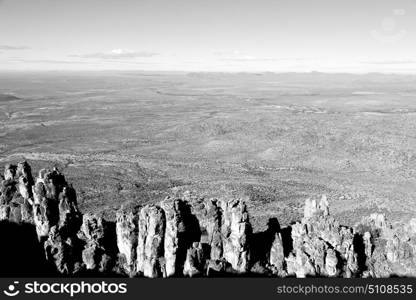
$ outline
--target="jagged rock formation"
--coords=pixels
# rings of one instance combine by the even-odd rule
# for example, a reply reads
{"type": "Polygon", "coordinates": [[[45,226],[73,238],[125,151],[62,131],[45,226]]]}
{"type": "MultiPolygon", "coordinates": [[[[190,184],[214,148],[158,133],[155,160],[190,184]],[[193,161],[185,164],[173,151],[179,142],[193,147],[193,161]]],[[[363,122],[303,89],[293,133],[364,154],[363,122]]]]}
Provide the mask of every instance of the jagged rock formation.
{"type": "Polygon", "coordinates": [[[57,169],[39,171],[37,178],[32,177],[30,165],[26,162],[22,162],[17,165],[7,165],[0,186],[0,227],[9,224],[23,224],[34,230],[25,229],[28,234],[33,234],[43,252],[38,261],[45,264],[45,270],[53,270],[52,274],[71,276],[93,275],[162,277],[183,276],[190,277],[201,276],[252,275],[284,277],[288,276],[305,277],[311,276],[330,277],[365,277],[416,276],[416,218],[403,227],[389,223],[383,214],[372,214],[353,227],[343,226],[329,214],[329,200],[324,196],[320,199],[307,199],[305,203],[304,219],[282,229],[276,221],[260,236],[264,239],[255,241],[245,203],[237,199],[205,199],[186,194],[181,197],[169,197],[158,204],[119,209],[115,222],[109,222],[92,214],[82,214],[78,209],[76,192],[57,169]],[[257,250],[259,241],[265,246],[260,256],[257,250]]]}
{"type": "Polygon", "coordinates": [[[293,251],[286,260],[287,264],[287,270],[289,275],[296,275],[297,277],[316,276],[326,276],[333,277],[337,276],[348,277],[354,277],[358,270],[357,259],[353,244],[354,236],[354,230],[340,225],[334,218],[329,215],[328,202],[325,196],[318,202],[310,199],[306,200],[304,217],[302,221],[291,226],[291,233],[293,244],[293,251]]]}
{"type": "Polygon", "coordinates": [[[32,176],[31,168],[28,163],[26,161],[18,163],[17,167],[18,185],[18,189],[21,195],[25,201],[30,201],[28,200],[32,199],[33,195],[32,187],[34,183],[34,180],[32,176]]]}
{"type": "Polygon", "coordinates": [[[366,256],[365,265],[366,269],[363,274],[364,277],[388,277],[392,274],[400,276],[415,276],[416,272],[416,218],[412,219],[409,223],[404,226],[394,226],[388,221],[384,215],[380,214],[373,214],[368,217],[364,218],[360,223],[356,225],[357,231],[363,238],[364,250],[366,256]]]}
{"type": "Polygon", "coordinates": [[[122,260],[122,267],[127,275],[132,276],[135,274],[137,257],[138,235],[138,209],[137,207],[129,211],[122,209],[117,212],[116,219],[116,224],[117,246],[118,246],[120,259],[122,260]]]}
{"type": "Polygon", "coordinates": [[[75,273],[75,269],[77,268],[73,259],[74,251],[73,239],[70,237],[65,237],[59,230],[58,226],[54,226],[50,229],[48,239],[44,242],[44,247],[47,260],[54,263],[58,272],[62,274],[69,275],[75,273]]]}
{"type": "Polygon", "coordinates": [[[178,270],[176,269],[180,268],[180,253],[181,247],[184,247],[179,243],[183,242],[183,236],[185,232],[185,222],[183,214],[183,202],[178,199],[167,199],[161,203],[161,207],[165,213],[166,221],[166,229],[164,239],[164,249],[165,267],[166,277],[177,275],[178,270]]]}
{"type": "Polygon", "coordinates": [[[276,232],[272,244],[270,251],[269,258],[269,264],[271,265],[273,272],[279,276],[284,277],[282,276],[286,275],[285,270],[285,259],[283,242],[281,233],[280,232],[276,232]]]}
{"type": "Polygon", "coordinates": [[[245,205],[243,202],[236,200],[226,202],[222,201],[221,206],[223,213],[222,233],[223,249],[223,256],[226,261],[230,263],[233,268],[238,272],[243,273],[247,272],[249,268],[250,257],[249,240],[251,232],[252,231],[245,205]]]}
{"type": "Polygon", "coordinates": [[[84,242],[84,247],[82,251],[82,261],[85,265],[87,270],[97,271],[102,272],[107,272],[109,268],[108,264],[110,259],[107,249],[106,244],[106,234],[108,231],[107,222],[100,217],[90,214],[85,214],[83,217],[83,221],[78,236],[79,239],[84,242]]]}
{"type": "Polygon", "coordinates": [[[140,212],[139,221],[138,248],[137,246],[137,271],[141,273],[146,277],[154,278],[155,277],[161,277],[166,274],[165,269],[165,265],[163,253],[163,246],[164,242],[166,221],[164,211],[159,207],[153,205],[144,207],[140,212]]]}
{"type": "Polygon", "coordinates": [[[204,267],[205,261],[205,257],[203,248],[201,243],[197,242],[192,243],[192,247],[187,250],[186,260],[185,261],[183,269],[183,275],[191,277],[194,277],[202,274],[204,267]]]}

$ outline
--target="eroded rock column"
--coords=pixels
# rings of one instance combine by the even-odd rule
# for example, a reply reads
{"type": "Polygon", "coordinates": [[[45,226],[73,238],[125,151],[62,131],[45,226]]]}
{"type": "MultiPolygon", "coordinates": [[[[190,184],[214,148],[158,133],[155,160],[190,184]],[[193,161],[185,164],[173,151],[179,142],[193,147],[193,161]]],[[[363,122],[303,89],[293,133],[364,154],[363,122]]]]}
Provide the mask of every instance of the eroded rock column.
{"type": "Polygon", "coordinates": [[[252,231],[252,230],[245,204],[239,200],[232,200],[230,201],[221,201],[221,207],[223,212],[222,227],[223,258],[228,262],[229,262],[234,270],[241,273],[245,273],[249,270],[250,258],[250,252],[249,241],[252,231]]]}
{"type": "Polygon", "coordinates": [[[283,242],[282,237],[280,232],[277,232],[275,235],[270,252],[269,258],[269,262],[270,264],[274,269],[273,271],[279,276],[284,276],[285,270],[285,260],[283,242]]]}
{"type": "Polygon", "coordinates": [[[164,239],[164,247],[165,269],[167,277],[178,275],[182,272],[189,242],[186,230],[186,223],[185,207],[186,203],[179,199],[168,198],[161,202],[161,207],[164,211],[166,219],[166,225],[164,239]]]}
{"type": "Polygon", "coordinates": [[[144,207],[140,212],[139,221],[138,248],[137,246],[137,271],[141,273],[146,277],[152,278],[166,276],[164,258],[164,237],[166,220],[164,212],[161,208],[154,205],[144,207]]]}
{"type": "Polygon", "coordinates": [[[120,256],[122,256],[122,266],[125,272],[131,277],[136,273],[137,251],[138,241],[139,219],[139,206],[128,210],[122,209],[117,212],[116,219],[116,224],[117,244],[120,256]]]}
{"type": "Polygon", "coordinates": [[[107,254],[106,243],[107,224],[103,219],[92,214],[85,214],[83,217],[83,222],[78,236],[84,243],[84,247],[82,251],[82,260],[87,270],[94,270],[100,272],[106,272],[109,268],[109,264],[111,257],[107,254]]]}

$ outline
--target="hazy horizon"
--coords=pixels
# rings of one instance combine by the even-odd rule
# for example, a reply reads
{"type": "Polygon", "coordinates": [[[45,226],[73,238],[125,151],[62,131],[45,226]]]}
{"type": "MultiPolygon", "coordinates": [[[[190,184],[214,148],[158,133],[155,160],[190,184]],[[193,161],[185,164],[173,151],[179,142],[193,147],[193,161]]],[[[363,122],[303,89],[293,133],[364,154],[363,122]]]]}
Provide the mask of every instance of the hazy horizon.
{"type": "Polygon", "coordinates": [[[44,0],[35,1],[21,0],[0,0],[0,71],[41,71],[45,70],[72,71],[168,71],[191,72],[273,72],[278,73],[295,72],[352,73],[416,74],[416,40],[414,32],[416,28],[416,3],[410,0],[388,1],[366,1],[294,0],[226,1],[174,0],[170,1],[150,0],[103,1],[93,0],[82,1],[44,0]]]}

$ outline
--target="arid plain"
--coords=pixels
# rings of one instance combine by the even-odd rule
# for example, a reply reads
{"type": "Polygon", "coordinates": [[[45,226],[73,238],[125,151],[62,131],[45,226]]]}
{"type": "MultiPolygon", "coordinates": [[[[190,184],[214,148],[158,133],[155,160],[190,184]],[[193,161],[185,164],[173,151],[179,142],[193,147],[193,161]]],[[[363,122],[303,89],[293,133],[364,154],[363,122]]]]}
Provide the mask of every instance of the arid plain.
{"type": "Polygon", "coordinates": [[[94,211],[112,219],[121,205],[132,205],[159,201],[166,196],[190,191],[194,195],[209,197],[238,197],[246,199],[252,222],[257,229],[263,228],[270,217],[276,216],[283,226],[302,217],[305,198],[327,194],[332,213],[348,226],[373,212],[384,212],[391,221],[401,221],[416,216],[416,76],[369,74],[361,75],[309,73],[301,74],[284,74],[262,73],[254,74],[123,72],[87,72],[81,73],[59,72],[25,73],[0,73],[0,164],[28,159],[35,172],[46,166],[58,166],[77,190],[80,209],[85,212],[94,211]]]}

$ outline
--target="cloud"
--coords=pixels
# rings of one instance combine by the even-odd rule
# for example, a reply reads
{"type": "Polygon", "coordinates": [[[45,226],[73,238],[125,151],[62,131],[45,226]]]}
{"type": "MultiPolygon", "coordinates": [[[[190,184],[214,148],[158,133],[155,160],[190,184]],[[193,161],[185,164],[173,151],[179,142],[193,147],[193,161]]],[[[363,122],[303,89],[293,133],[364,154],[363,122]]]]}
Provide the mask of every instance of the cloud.
{"type": "Polygon", "coordinates": [[[412,60],[408,59],[410,60],[395,60],[377,61],[362,61],[361,63],[367,64],[378,65],[395,65],[412,64],[416,64],[416,60],[412,60]]]}
{"type": "Polygon", "coordinates": [[[276,59],[267,57],[260,57],[246,56],[242,56],[240,57],[235,57],[221,58],[220,60],[224,61],[237,62],[251,62],[268,61],[276,61],[276,59]]]}
{"type": "Polygon", "coordinates": [[[21,45],[0,45],[0,50],[25,50],[30,49],[30,47],[21,45]]]}
{"type": "Polygon", "coordinates": [[[280,58],[272,57],[254,56],[238,50],[232,51],[221,51],[213,52],[213,55],[218,57],[218,59],[222,61],[235,62],[290,62],[307,61],[316,60],[316,57],[294,57],[280,58]]]}
{"type": "Polygon", "coordinates": [[[112,59],[108,59],[103,62],[91,61],[86,61],[82,59],[72,60],[48,59],[27,59],[19,57],[9,57],[8,61],[14,63],[36,64],[51,65],[95,65],[99,63],[101,66],[104,65],[110,66],[115,64],[119,65],[144,66],[150,65],[154,65],[154,63],[148,62],[142,62],[126,60],[112,59]]]}
{"type": "Polygon", "coordinates": [[[84,64],[85,62],[80,60],[78,61],[63,60],[45,59],[26,59],[17,57],[13,57],[8,59],[10,60],[8,61],[16,62],[29,63],[33,63],[52,64],[84,64]]]}
{"type": "Polygon", "coordinates": [[[263,61],[273,61],[277,60],[275,58],[265,57],[258,57],[247,54],[238,50],[233,50],[235,51],[219,51],[212,53],[216,56],[220,58],[218,59],[223,61],[240,62],[247,62],[254,61],[252,62],[263,61]]]}
{"type": "Polygon", "coordinates": [[[87,58],[106,59],[106,60],[111,59],[124,59],[143,58],[147,58],[159,55],[158,53],[146,51],[135,51],[123,49],[114,49],[108,52],[102,52],[90,53],[79,55],[70,55],[73,57],[83,58],[87,58]]]}
{"type": "Polygon", "coordinates": [[[244,54],[244,53],[238,50],[233,50],[235,51],[216,51],[212,53],[216,56],[224,57],[235,56],[239,56],[244,54]]]}
{"type": "Polygon", "coordinates": [[[33,60],[24,60],[23,58],[22,62],[31,63],[36,63],[53,64],[81,64],[85,62],[80,61],[76,61],[58,60],[49,60],[45,59],[33,60]]]}

